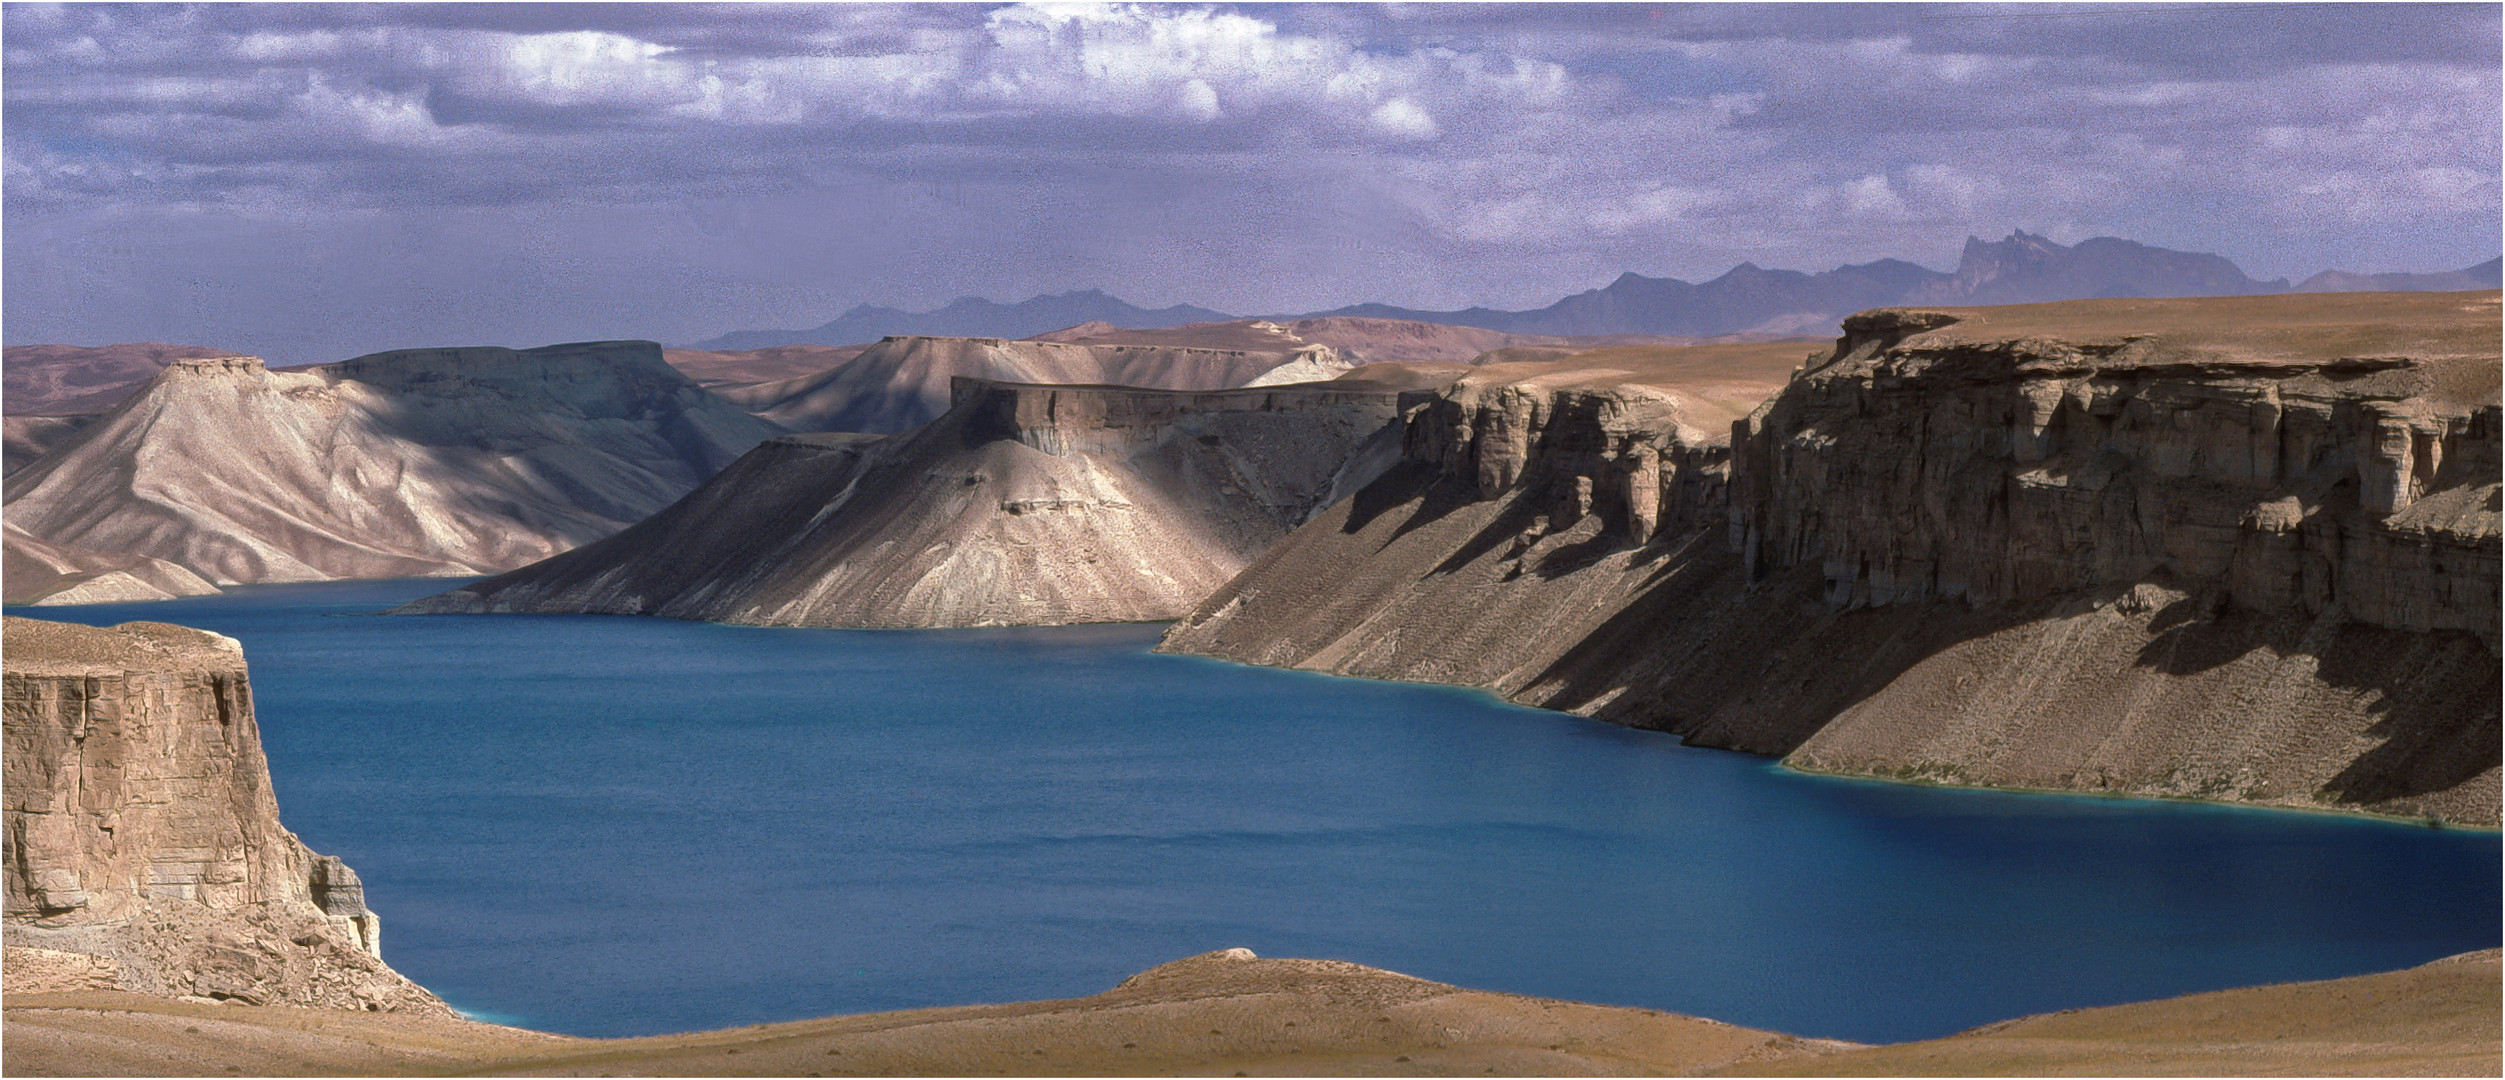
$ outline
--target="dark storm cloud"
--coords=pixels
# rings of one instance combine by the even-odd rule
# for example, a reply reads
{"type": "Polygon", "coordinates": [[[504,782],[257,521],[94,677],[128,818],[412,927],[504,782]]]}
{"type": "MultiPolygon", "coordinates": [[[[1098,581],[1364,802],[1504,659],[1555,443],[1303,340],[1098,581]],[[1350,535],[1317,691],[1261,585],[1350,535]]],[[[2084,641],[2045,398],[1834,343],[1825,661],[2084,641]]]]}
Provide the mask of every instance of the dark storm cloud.
{"type": "Polygon", "coordinates": [[[915,304],[1100,286],[1140,301],[1284,311],[1374,298],[1421,305],[1541,302],[1628,271],[1705,276],[1743,260],[1813,269],[1888,255],[1944,263],[1964,235],[2021,227],[2071,241],[2100,233],[2231,255],[2259,274],[2449,268],[2492,256],[2498,224],[2498,18],[2495,6],[2142,4],[1075,7],[803,5],[6,5],[4,84],[9,337],[327,340],[313,360],[383,333],[413,332],[411,309],[449,320],[432,338],[514,341],[629,333],[691,339],[736,326],[812,324],[857,301],[915,304]]]}

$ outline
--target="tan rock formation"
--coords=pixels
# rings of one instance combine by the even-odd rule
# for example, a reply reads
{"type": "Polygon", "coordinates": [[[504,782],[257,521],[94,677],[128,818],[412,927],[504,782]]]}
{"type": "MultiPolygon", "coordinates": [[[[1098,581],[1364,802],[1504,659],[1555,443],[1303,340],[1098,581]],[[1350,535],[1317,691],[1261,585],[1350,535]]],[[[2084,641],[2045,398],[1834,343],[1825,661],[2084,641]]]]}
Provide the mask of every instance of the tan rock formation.
{"type": "Polygon", "coordinates": [[[380,920],[365,905],[357,877],[337,859],[315,855],[281,826],[261,745],[242,650],[231,638],[167,624],[135,623],[104,629],[10,617],[5,620],[5,828],[1,828],[8,991],[102,985],[135,992],[247,1002],[446,1014],[443,1004],[380,961],[380,920]]]}
{"type": "Polygon", "coordinates": [[[1427,377],[1393,370],[1333,382],[1229,391],[1180,392],[1097,386],[1042,386],[959,379],[955,408],[917,431],[873,441],[860,436],[795,436],[771,441],[672,508],[604,542],[401,608],[403,612],[606,612],[770,625],[888,627],[1046,624],[1172,619],[1319,507],[1359,485],[1396,454],[1392,420],[1400,388],[1427,377]]]}
{"type": "Polygon", "coordinates": [[[1680,733],[1693,743],[1785,755],[1798,767],[1939,782],[2210,798],[2496,823],[2498,811],[2498,305],[2493,292],[2077,302],[2012,308],[1874,312],[1852,319],[1838,347],[1742,424],[1728,463],[1727,512],[1713,504],[1724,450],[1686,436],[1637,438],[1621,395],[1457,394],[1410,413],[1406,465],[1291,536],[1171,631],[1164,648],[1355,674],[1486,686],[1517,700],[1680,733]],[[1674,492],[1666,477],[1694,477],[1705,486],[1674,492]]]}
{"type": "Polygon", "coordinates": [[[1007,382],[1089,385],[1112,384],[1158,389],[1205,390],[1240,386],[1290,360],[1294,341],[1272,350],[1213,349],[1187,346],[1107,344],[1088,345],[989,338],[889,337],[828,371],[791,380],[720,389],[726,399],[792,431],[898,433],[932,420],[951,407],[951,381],[959,376],[1007,382]]]}
{"type": "Polygon", "coordinates": [[[31,537],[12,522],[0,526],[0,597],[10,604],[47,605],[148,601],[218,593],[219,589],[179,565],[144,556],[108,554],[44,542],[31,537]]]}
{"type": "Polygon", "coordinates": [[[10,415],[0,419],[0,428],[5,434],[4,450],[0,450],[0,476],[5,476],[37,460],[96,420],[99,416],[90,414],[70,416],[28,416],[10,415]]]}
{"type": "Polygon", "coordinates": [[[517,566],[613,532],[674,500],[776,430],[700,389],[665,364],[649,342],[610,342],[516,351],[490,348],[400,351],[294,371],[271,371],[249,356],[175,360],[140,393],[6,479],[7,520],[43,542],[162,559],[221,584],[373,577],[477,574],[517,566]]]}

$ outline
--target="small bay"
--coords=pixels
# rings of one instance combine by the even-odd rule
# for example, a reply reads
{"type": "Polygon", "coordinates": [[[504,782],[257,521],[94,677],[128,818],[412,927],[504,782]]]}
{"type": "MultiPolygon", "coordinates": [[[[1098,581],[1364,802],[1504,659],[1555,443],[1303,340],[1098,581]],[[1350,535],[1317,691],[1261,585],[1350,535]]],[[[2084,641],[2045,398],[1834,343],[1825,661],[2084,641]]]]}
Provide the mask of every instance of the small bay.
{"type": "Polygon", "coordinates": [[[1883,1042],[1934,1036],[2010,1016],[2234,986],[2382,971],[2499,943],[2499,837],[2337,816],[2153,801],[1943,790],[1796,775],[1760,758],[1682,746],[1675,738],[1506,705],[1474,691],[1340,679],[1152,654],[1157,625],[946,631],[789,630],[593,616],[355,617],[457,584],[439,580],[269,586],[159,603],[10,611],[103,626],[142,618],[208,628],[243,640],[284,822],[320,852],[342,856],[363,875],[393,966],[480,1018],[584,1035],[648,1034],[854,1012],[1093,994],[1152,964],[1218,948],[1354,961],[1464,986],[1659,1009],[1812,1036],[1883,1042]]]}

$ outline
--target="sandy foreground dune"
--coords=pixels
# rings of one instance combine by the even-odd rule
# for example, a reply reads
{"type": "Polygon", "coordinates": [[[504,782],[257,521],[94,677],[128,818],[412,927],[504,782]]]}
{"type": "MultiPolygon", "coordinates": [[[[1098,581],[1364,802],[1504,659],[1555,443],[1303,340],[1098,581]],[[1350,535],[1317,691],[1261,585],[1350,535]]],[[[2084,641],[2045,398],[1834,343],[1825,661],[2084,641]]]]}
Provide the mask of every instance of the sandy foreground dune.
{"type": "Polygon", "coordinates": [[[10,994],[5,1011],[5,1071],[13,1075],[951,1075],[2498,1075],[2501,965],[2494,949],[2402,971],[2334,980],[2249,988],[2016,1019],[1939,1040],[1877,1047],[1802,1038],[1643,1009],[1608,1007],[1468,990],[1342,962],[1258,958],[1229,949],[1157,966],[1096,997],[847,1016],[641,1039],[583,1040],[460,1021],[326,1010],[203,1004],[109,992],[10,994]]]}

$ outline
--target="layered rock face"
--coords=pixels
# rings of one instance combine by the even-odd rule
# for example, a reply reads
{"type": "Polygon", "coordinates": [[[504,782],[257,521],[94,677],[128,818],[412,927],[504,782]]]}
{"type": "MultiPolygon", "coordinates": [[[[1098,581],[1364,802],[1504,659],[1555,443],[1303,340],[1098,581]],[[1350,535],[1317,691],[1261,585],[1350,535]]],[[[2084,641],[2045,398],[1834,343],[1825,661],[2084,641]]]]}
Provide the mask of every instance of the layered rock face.
{"type": "Polygon", "coordinates": [[[7,520],[40,541],[98,552],[159,558],[219,584],[482,573],[517,566],[608,534],[667,505],[778,429],[708,394],[664,362],[649,342],[605,342],[521,350],[482,348],[399,351],[296,371],[271,371],[249,356],[174,360],[143,391],[6,478],[7,520]]]}
{"type": "Polygon", "coordinates": [[[1271,348],[1222,349],[1163,344],[1077,344],[985,338],[889,337],[827,371],[794,379],[719,390],[726,398],[768,420],[795,431],[895,433],[932,421],[952,406],[952,379],[967,377],[998,381],[1084,385],[1108,384],[1163,389],[1201,390],[1240,387],[1284,364],[1303,358],[1314,363],[1298,372],[1327,378],[1346,366],[1325,350],[1294,355],[1303,342],[1286,342],[1271,348]]]}
{"type": "Polygon", "coordinates": [[[678,504],[611,539],[402,608],[405,613],[522,612],[645,614],[746,624],[863,627],[941,627],[1154,620],[1175,617],[1320,506],[1356,488],[1397,455],[1394,409],[1405,375],[1234,391],[1182,392],[1099,386],[1042,386],[959,379],[953,407],[934,423],[896,437],[809,435],[772,440],[678,504]]]}
{"type": "Polygon", "coordinates": [[[1373,484],[1321,513],[1208,598],[1169,633],[1161,649],[1361,676],[1484,686],[1527,703],[1591,713],[1621,698],[1626,660],[1590,643],[1625,640],[1621,626],[1641,598],[1660,591],[1695,552],[1694,537],[1721,527],[1729,465],[1727,426],[1775,391],[1809,350],[1794,344],[1622,350],[1563,362],[1488,364],[1445,389],[1405,396],[1402,462],[1373,484]]]}
{"type": "Polygon", "coordinates": [[[448,1014],[442,1003],[380,962],[380,919],[365,907],[360,882],[339,860],[315,855],[281,826],[259,737],[242,650],[231,638],[167,624],[136,623],[105,629],[9,617],[5,622],[6,851],[0,857],[5,886],[8,989],[12,992],[98,988],[235,1001],[448,1014]]]}
{"type": "Polygon", "coordinates": [[[1708,443],[1647,455],[1588,404],[1483,411],[1456,399],[1411,412],[1405,466],[1292,536],[1170,632],[1165,647],[1263,663],[1484,686],[1521,701],[1680,733],[1692,742],[1778,755],[1802,768],[1952,783],[2187,796],[2494,822],[2498,815],[2498,302],[2492,293],[2080,302],[1997,309],[1889,310],[1854,317],[1840,343],[1737,429],[1723,474],[1708,443]],[[1665,476],[1700,479],[1674,499],[1665,476]],[[1728,475],[1721,505],[1708,478],[1728,475]]]}

